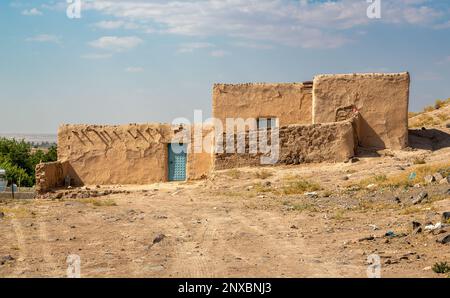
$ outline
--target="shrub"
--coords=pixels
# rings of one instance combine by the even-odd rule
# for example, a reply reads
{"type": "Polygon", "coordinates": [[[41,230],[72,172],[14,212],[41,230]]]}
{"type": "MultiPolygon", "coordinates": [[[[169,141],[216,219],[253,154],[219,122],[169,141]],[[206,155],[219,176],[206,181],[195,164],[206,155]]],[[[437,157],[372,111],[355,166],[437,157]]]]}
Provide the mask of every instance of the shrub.
{"type": "Polygon", "coordinates": [[[439,263],[435,263],[432,268],[432,270],[436,273],[440,274],[444,274],[450,272],[450,266],[446,263],[448,262],[441,262],[439,263]]]}
{"type": "Polygon", "coordinates": [[[427,106],[422,110],[425,112],[430,112],[434,110],[435,110],[434,106],[427,106]]]}
{"type": "Polygon", "coordinates": [[[321,190],[321,189],[320,185],[306,180],[298,180],[300,181],[296,181],[290,182],[285,185],[284,185],[282,190],[285,195],[300,194],[307,192],[321,190]]]}

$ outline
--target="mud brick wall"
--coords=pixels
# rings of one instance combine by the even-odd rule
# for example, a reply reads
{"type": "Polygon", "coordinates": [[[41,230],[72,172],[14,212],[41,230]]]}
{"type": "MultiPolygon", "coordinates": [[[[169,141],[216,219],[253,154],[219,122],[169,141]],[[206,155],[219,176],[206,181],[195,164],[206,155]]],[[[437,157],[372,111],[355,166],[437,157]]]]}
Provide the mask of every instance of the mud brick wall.
{"type": "Polygon", "coordinates": [[[381,74],[373,73],[367,74],[318,75],[314,78],[313,91],[313,123],[322,123],[335,122],[347,111],[353,109],[358,110],[361,116],[358,127],[358,133],[359,145],[369,148],[382,149],[402,149],[408,145],[408,110],[410,77],[408,73],[381,74]]]}
{"type": "MultiPolygon", "coordinates": [[[[74,185],[85,185],[140,184],[145,184],[168,181],[168,144],[175,140],[175,134],[180,131],[180,127],[167,124],[131,124],[116,126],[86,125],[62,125],[58,132],[58,158],[60,162],[68,165],[68,172],[73,181],[74,185]]],[[[188,153],[187,167],[187,179],[199,179],[208,176],[212,166],[212,156],[210,152],[188,153]]],[[[192,150],[188,134],[187,139],[179,140],[188,144],[188,150],[192,150]]],[[[213,128],[208,128],[200,132],[204,134],[211,132],[213,128]]],[[[194,137],[194,131],[192,127],[192,141],[194,137]]]]}
{"type": "MultiPolygon", "coordinates": [[[[338,122],[324,124],[302,125],[292,125],[280,127],[279,136],[280,151],[278,164],[296,164],[318,162],[340,162],[345,161],[354,156],[356,143],[355,130],[355,124],[358,120],[357,116],[338,122]]],[[[254,154],[249,154],[249,133],[239,135],[234,137],[236,147],[239,139],[245,138],[246,149],[244,154],[232,153],[216,153],[214,161],[214,169],[219,170],[250,166],[259,166],[262,153],[254,154]]],[[[270,140],[270,133],[268,133],[268,139],[270,140]]],[[[226,140],[224,136],[224,149],[226,140]]]]}
{"type": "Polygon", "coordinates": [[[244,119],[253,118],[276,117],[280,118],[280,126],[292,124],[312,124],[312,84],[308,83],[276,83],[272,84],[264,83],[256,83],[254,84],[215,84],[213,88],[213,117],[220,119],[225,127],[225,118],[240,118],[244,119]]]}
{"type": "Polygon", "coordinates": [[[41,163],[36,166],[36,192],[41,193],[46,192],[50,190],[64,185],[64,178],[67,171],[67,166],[60,162],[52,162],[50,163],[41,163]]]}

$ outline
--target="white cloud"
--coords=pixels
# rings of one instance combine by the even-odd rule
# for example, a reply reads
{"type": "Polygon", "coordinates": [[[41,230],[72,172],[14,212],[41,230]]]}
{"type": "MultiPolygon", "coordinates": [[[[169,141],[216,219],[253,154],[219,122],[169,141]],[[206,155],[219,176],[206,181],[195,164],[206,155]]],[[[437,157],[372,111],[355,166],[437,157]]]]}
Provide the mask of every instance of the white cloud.
{"type": "Polygon", "coordinates": [[[232,46],[244,48],[255,49],[261,49],[266,50],[273,49],[273,45],[269,44],[259,43],[242,41],[239,41],[231,43],[232,46]]]}
{"type": "Polygon", "coordinates": [[[128,67],[124,70],[129,73],[139,73],[144,71],[144,68],[140,67],[128,67]]]}
{"type": "Polygon", "coordinates": [[[31,42],[50,43],[54,43],[59,44],[60,42],[60,38],[56,36],[52,35],[44,34],[39,34],[41,35],[36,35],[32,37],[26,38],[26,41],[31,42]]]}
{"type": "Polygon", "coordinates": [[[181,44],[178,48],[178,53],[191,53],[195,51],[196,50],[201,49],[210,48],[214,47],[214,45],[210,43],[204,42],[195,42],[191,43],[187,43],[181,44]]]}
{"type": "Polygon", "coordinates": [[[450,19],[449,21],[435,25],[434,28],[435,29],[449,29],[450,27],[450,19]]]}
{"type": "Polygon", "coordinates": [[[103,21],[96,23],[95,26],[102,29],[117,29],[122,27],[125,22],[123,21],[103,21]]]}
{"type": "Polygon", "coordinates": [[[22,15],[29,16],[39,16],[44,14],[36,8],[32,8],[30,9],[26,9],[22,11],[22,15]]]}
{"type": "Polygon", "coordinates": [[[109,30],[125,28],[123,29],[139,29],[140,27],[139,25],[131,22],[127,22],[119,20],[114,20],[116,21],[102,21],[94,24],[94,26],[101,29],[105,29],[109,30]]]}
{"type": "Polygon", "coordinates": [[[230,53],[226,51],[222,50],[215,50],[211,52],[210,51],[210,55],[213,57],[219,58],[229,55],[230,53]]]}
{"type": "Polygon", "coordinates": [[[450,62],[450,56],[448,56],[446,57],[441,60],[437,62],[436,63],[436,64],[441,65],[449,64],[450,62]]]}
{"type": "Polygon", "coordinates": [[[112,57],[112,54],[108,53],[109,54],[86,54],[81,56],[81,58],[86,59],[93,60],[97,60],[108,59],[112,57]]]}
{"type": "Polygon", "coordinates": [[[132,36],[121,37],[113,36],[105,36],[100,38],[89,43],[92,47],[100,49],[120,52],[132,49],[140,45],[144,41],[138,37],[132,36]]]}
{"type": "Polygon", "coordinates": [[[406,0],[382,1],[382,18],[378,20],[369,19],[366,14],[368,3],[363,0],[308,1],[266,0],[194,0],[186,1],[172,0],[164,1],[120,0],[98,0],[85,3],[85,9],[92,9],[125,22],[133,22],[138,21],[151,24],[153,28],[147,27],[144,31],[198,37],[223,36],[242,41],[261,43],[281,44],[290,46],[308,48],[333,48],[341,46],[351,41],[349,30],[380,23],[434,27],[448,20],[448,14],[428,5],[428,0],[406,0]]]}

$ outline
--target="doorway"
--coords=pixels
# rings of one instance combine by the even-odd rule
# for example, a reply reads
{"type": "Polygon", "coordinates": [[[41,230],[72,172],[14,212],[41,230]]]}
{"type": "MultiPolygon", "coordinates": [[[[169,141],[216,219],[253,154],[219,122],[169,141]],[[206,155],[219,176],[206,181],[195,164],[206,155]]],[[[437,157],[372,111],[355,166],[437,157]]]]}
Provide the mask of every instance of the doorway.
{"type": "Polygon", "coordinates": [[[168,143],[168,165],[169,169],[168,174],[168,181],[186,181],[186,174],[187,152],[187,144],[168,143]]]}

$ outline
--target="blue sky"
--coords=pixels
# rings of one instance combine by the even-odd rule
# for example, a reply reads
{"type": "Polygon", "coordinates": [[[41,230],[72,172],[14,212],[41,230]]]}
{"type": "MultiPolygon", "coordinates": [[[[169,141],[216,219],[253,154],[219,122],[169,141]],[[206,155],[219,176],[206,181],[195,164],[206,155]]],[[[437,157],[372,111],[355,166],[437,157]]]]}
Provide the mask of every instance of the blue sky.
{"type": "Polygon", "coordinates": [[[213,83],[268,82],[293,82],[311,80],[316,73],[391,72],[409,71],[412,77],[410,110],[418,110],[436,100],[450,97],[450,1],[404,0],[381,0],[381,19],[369,19],[365,11],[369,5],[366,0],[315,1],[275,0],[196,0],[182,1],[98,0],[82,0],[81,19],[71,19],[66,16],[67,1],[33,1],[5,0],[0,2],[0,132],[55,133],[60,123],[89,123],[112,124],[143,122],[169,122],[178,117],[192,118],[194,108],[203,110],[205,119],[211,112],[211,92],[213,83]]]}

